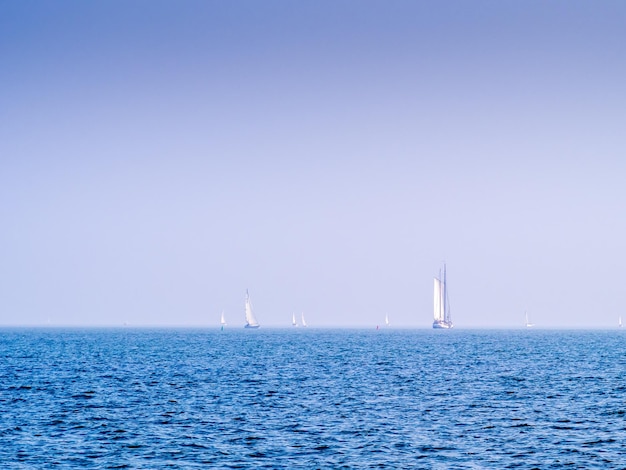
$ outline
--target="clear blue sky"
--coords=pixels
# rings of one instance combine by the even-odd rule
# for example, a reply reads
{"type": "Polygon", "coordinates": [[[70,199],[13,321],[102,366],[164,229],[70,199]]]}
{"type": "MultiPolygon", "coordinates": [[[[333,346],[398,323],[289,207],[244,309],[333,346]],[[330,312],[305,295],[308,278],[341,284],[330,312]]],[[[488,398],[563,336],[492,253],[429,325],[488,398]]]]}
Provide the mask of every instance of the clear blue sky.
{"type": "Polygon", "coordinates": [[[382,323],[386,311],[395,326],[431,327],[433,278],[446,261],[453,317],[457,327],[519,327],[527,310],[538,327],[615,327],[620,313],[626,318],[626,186],[626,3],[619,1],[310,1],[0,1],[0,325],[217,325],[223,309],[231,327],[243,326],[243,299],[248,287],[262,326],[289,326],[292,313],[304,311],[311,326],[374,326],[382,323]]]}

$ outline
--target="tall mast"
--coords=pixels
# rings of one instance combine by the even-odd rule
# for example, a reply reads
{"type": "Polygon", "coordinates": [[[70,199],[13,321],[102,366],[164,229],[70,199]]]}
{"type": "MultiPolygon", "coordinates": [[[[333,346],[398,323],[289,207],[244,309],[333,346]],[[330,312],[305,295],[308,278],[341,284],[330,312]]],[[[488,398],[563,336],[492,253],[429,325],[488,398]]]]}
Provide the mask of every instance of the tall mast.
{"type": "Polygon", "coordinates": [[[444,321],[451,326],[452,323],[451,318],[450,312],[449,299],[447,290],[446,277],[446,266],[444,262],[444,273],[443,277],[444,287],[444,296],[443,294],[444,300],[443,299],[444,305],[444,321]]]}
{"type": "Polygon", "coordinates": [[[445,263],[444,266],[444,272],[442,276],[442,274],[441,268],[439,272],[440,286],[440,315],[439,320],[445,322],[445,305],[446,307],[445,300],[445,263]]]}

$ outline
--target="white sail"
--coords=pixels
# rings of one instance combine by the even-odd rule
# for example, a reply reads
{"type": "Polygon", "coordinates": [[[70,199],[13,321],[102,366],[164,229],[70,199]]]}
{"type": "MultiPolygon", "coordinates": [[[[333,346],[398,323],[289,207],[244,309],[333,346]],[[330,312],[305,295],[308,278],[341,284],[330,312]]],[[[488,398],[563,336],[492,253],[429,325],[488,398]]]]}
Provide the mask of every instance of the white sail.
{"type": "Polygon", "coordinates": [[[622,326],[622,319],[621,314],[618,318],[618,327],[621,328],[622,326]]]}
{"type": "Polygon", "coordinates": [[[292,315],[292,326],[297,327],[298,325],[296,321],[296,317],[294,312],[292,315]]]}
{"type": "Polygon", "coordinates": [[[246,328],[257,328],[260,326],[254,315],[251,302],[249,296],[248,291],[246,291],[245,308],[246,328]]]}
{"type": "Polygon", "coordinates": [[[224,313],[222,310],[220,324],[222,325],[226,325],[225,316],[224,317],[224,313]]]}
{"type": "Polygon", "coordinates": [[[443,304],[442,299],[442,283],[438,278],[434,278],[434,322],[443,322],[444,318],[443,304]]]}
{"type": "Polygon", "coordinates": [[[434,307],[433,314],[434,312],[433,328],[440,329],[448,329],[453,327],[449,306],[446,279],[446,268],[444,263],[443,276],[443,281],[439,278],[434,278],[434,298],[433,303],[434,307]]]}
{"type": "Polygon", "coordinates": [[[304,313],[302,311],[301,316],[301,323],[303,327],[307,327],[307,324],[304,317],[304,313]]]}
{"type": "Polygon", "coordinates": [[[389,318],[387,312],[385,315],[385,325],[388,326],[389,326],[390,322],[389,324],[389,318]]]}
{"type": "Polygon", "coordinates": [[[534,326],[535,325],[531,323],[529,319],[529,316],[527,312],[525,312],[525,326],[529,328],[534,326]]]}

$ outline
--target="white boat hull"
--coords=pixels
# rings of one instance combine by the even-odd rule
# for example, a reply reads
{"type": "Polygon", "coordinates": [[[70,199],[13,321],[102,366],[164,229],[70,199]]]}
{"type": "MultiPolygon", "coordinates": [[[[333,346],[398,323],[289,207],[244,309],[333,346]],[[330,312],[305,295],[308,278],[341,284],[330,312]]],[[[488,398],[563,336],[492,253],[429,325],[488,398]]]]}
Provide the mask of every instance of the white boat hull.
{"type": "Polygon", "coordinates": [[[436,329],[449,329],[453,327],[452,323],[449,323],[436,321],[434,322],[433,323],[433,328],[436,329]]]}

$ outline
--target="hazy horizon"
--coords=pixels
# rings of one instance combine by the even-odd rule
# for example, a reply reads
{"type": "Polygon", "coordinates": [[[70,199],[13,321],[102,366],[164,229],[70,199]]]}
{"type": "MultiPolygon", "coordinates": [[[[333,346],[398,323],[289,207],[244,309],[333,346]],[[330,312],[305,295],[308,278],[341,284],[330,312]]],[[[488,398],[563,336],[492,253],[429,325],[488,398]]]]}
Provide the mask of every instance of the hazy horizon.
{"type": "Polygon", "coordinates": [[[446,262],[453,321],[457,328],[513,328],[522,327],[526,310],[537,328],[614,328],[626,304],[624,264],[626,144],[626,6],[623,2],[363,1],[273,1],[0,2],[0,219],[0,326],[22,325],[107,326],[217,326],[223,310],[230,328],[243,326],[245,290],[249,289],[261,327],[289,326],[292,313],[304,312],[310,327],[381,327],[388,312],[392,327],[427,328],[432,324],[433,278],[446,262]]]}

